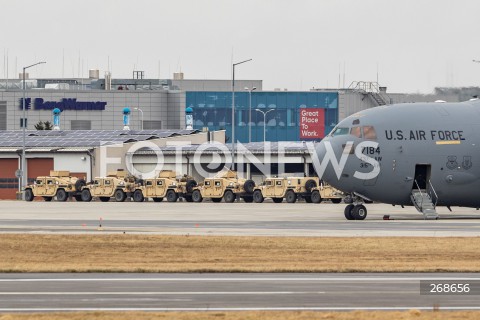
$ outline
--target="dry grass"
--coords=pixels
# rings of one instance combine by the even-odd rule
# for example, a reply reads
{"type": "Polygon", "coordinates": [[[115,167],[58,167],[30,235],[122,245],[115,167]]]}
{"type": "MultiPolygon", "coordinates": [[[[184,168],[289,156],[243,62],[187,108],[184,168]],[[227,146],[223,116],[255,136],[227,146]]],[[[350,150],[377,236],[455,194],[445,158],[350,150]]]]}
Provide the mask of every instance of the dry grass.
{"type": "Polygon", "coordinates": [[[186,236],[118,235],[44,235],[0,234],[0,272],[441,272],[480,272],[479,250],[480,246],[480,237],[470,238],[407,238],[403,237],[367,238],[306,238],[248,237],[186,236]]]}
{"type": "Polygon", "coordinates": [[[134,312],[119,313],[109,312],[71,313],[22,314],[16,314],[0,315],[0,320],[58,320],[62,319],[75,320],[129,320],[131,319],[140,320],[166,319],[173,320],[251,320],[257,319],[268,320],[326,320],[381,320],[385,319],[400,320],[431,320],[450,319],[475,320],[480,318],[480,312],[421,312],[416,310],[401,312],[363,312],[359,311],[351,312],[212,312],[158,313],[134,312]]]}

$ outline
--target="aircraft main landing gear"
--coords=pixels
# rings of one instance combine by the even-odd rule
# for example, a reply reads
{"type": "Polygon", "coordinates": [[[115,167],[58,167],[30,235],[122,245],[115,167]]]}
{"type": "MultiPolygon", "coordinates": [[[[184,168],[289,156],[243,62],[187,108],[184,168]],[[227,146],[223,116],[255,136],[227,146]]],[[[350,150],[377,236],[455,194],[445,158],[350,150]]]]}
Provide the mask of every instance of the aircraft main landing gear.
{"type": "Polygon", "coordinates": [[[346,219],[349,220],[363,220],[366,218],[367,214],[367,210],[365,206],[361,204],[353,205],[355,204],[350,204],[345,207],[344,214],[346,219]]]}

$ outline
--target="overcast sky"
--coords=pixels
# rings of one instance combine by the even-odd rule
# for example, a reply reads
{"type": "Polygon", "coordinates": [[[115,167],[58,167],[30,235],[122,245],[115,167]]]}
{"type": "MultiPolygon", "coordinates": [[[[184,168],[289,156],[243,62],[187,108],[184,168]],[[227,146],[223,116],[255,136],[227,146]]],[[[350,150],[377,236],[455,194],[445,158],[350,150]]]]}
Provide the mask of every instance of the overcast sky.
{"type": "MultiPolygon", "coordinates": [[[[307,90],[313,87],[332,88],[349,84],[353,81],[377,81],[387,87],[389,92],[414,92],[429,93],[437,86],[480,86],[480,63],[474,63],[471,59],[480,59],[480,0],[227,0],[84,0],[80,1],[60,0],[0,0],[0,55],[6,56],[8,51],[9,77],[17,76],[23,66],[43,60],[48,64],[28,70],[32,77],[88,77],[88,69],[99,68],[102,76],[109,63],[113,78],[131,78],[133,69],[145,71],[147,78],[170,78],[173,72],[182,71],[188,79],[230,79],[232,57],[235,62],[251,58],[252,62],[236,67],[236,79],[264,79],[264,89],[285,88],[292,90],[307,90]]],[[[0,78],[6,76],[4,56],[0,68],[0,78]]]]}

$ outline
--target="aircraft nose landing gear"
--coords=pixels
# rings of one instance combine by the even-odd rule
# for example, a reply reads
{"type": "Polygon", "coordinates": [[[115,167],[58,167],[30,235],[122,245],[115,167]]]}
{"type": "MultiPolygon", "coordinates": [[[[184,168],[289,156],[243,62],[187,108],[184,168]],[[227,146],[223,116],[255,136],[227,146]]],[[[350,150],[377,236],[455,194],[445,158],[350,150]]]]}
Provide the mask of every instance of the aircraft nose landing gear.
{"type": "Polygon", "coordinates": [[[353,205],[354,204],[350,204],[346,206],[344,211],[345,217],[348,220],[363,220],[366,218],[367,214],[367,210],[365,206],[361,204],[353,205]]]}

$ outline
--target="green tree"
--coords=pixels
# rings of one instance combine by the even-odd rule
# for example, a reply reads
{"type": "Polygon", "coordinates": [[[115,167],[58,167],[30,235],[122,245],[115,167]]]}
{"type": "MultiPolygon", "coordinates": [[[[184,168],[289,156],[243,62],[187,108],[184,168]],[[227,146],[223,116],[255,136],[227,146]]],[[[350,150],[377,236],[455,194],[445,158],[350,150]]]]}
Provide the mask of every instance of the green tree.
{"type": "Polygon", "coordinates": [[[34,125],[35,129],[38,130],[42,130],[46,129],[44,127],[44,123],[41,121],[38,122],[38,123],[34,125]]]}
{"type": "Polygon", "coordinates": [[[46,122],[40,121],[34,126],[36,130],[52,130],[53,128],[53,126],[51,122],[49,121],[44,121],[46,122]]]}
{"type": "Polygon", "coordinates": [[[49,121],[45,121],[44,124],[44,130],[52,130],[53,128],[53,124],[49,121]]]}

